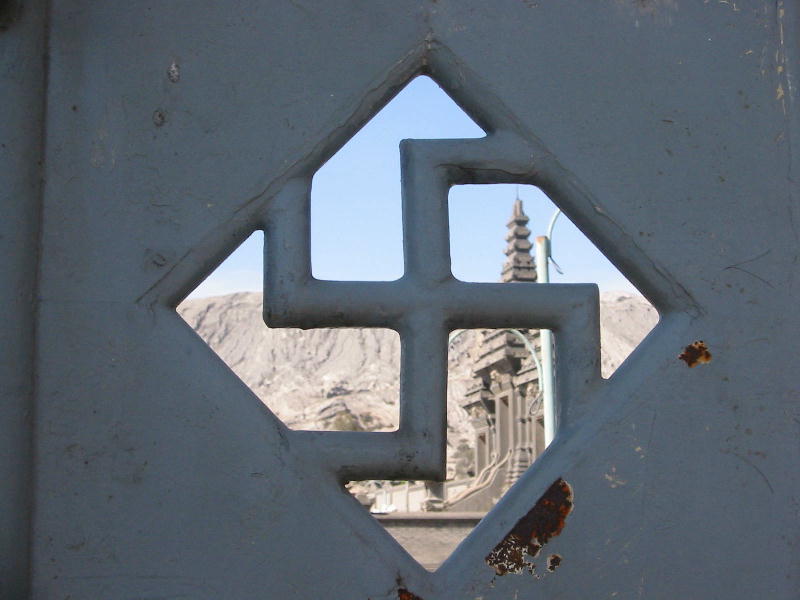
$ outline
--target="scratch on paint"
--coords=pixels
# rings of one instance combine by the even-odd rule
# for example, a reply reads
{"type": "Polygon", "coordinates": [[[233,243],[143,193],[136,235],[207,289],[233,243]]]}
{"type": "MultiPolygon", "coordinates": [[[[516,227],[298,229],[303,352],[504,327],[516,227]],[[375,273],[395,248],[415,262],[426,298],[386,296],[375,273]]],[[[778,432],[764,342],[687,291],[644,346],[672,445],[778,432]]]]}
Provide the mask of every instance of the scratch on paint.
{"type": "Polygon", "coordinates": [[[622,479],[617,475],[615,466],[611,466],[611,473],[605,473],[604,478],[608,481],[611,488],[615,488],[617,487],[626,485],[627,481],[622,479]]]}
{"type": "Polygon", "coordinates": [[[778,46],[775,52],[776,71],[779,78],[779,82],[776,91],[776,96],[775,100],[781,103],[781,107],[784,115],[787,115],[784,82],[790,87],[792,81],[788,79],[785,68],[786,60],[786,56],[784,32],[784,19],[785,15],[784,0],[779,0],[776,5],[777,17],[778,46]]]}

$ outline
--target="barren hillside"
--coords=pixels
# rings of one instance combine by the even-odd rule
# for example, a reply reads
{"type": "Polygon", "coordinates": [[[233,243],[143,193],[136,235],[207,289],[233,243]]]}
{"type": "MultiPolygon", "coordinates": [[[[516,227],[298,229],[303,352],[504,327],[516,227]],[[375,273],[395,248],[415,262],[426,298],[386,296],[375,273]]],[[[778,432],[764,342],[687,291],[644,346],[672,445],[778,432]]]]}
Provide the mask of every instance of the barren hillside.
{"type": "MultiPolygon", "coordinates": [[[[290,427],[300,429],[351,429],[380,430],[393,429],[397,422],[398,381],[400,358],[399,336],[393,331],[377,329],[269,329],[261,319],[261,293],[239,293],[230,295],[185,301],[179,309],[180,314],[250,388],[290,427]]],[[[601,297],[602,363],[604,376],[613,372],[657,321],[657,313],[643,298],[623,293],[607,293],[601,297]]],[[[470,332],[457,340],[451,349],[448,389],[448,416],[451,442],[456,444],[461,437],[470,438],[469,424],[459,402],[471,382],[471,352],[479,338],[478,332],[470,332]]]]}

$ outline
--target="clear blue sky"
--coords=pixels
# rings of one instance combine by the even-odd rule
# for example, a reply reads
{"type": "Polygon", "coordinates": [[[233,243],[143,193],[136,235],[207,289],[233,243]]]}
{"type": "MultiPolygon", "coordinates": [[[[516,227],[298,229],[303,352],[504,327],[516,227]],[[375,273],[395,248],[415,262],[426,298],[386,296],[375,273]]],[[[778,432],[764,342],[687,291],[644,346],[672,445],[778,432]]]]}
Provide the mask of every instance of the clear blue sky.
{"type": "MultiPolygon", "coordinates": [[[[403,275],[400,186],[399,143],[404,138],[454,138],[481,137],[485,134],[431,79],[420,77],[413,81],[317,172],[313,180],[311,209],[312,267],[314,276],[321,279],[362,280],[393,280],[403,275]]],[[[517,192],[530,219],[531,240],[544,233],[556,206],[534,186],[496,185],[470,185],[453,187],[450,194],[450,215],[452,270],[455,277],[468,281],[485,282],[498,281],[504,258],[506,226],[517,192]]],[[[551,268],[551,282],[596,282],[604,290],[634,291],[633,287],[562,214],[556,225],[553,236],[552,254],[565,273],[561,275],[551,268]]],[[[263,234],[258,232],[241,245],[191,296],[202,297],[242,291],[261,291],[263,234]]]]}

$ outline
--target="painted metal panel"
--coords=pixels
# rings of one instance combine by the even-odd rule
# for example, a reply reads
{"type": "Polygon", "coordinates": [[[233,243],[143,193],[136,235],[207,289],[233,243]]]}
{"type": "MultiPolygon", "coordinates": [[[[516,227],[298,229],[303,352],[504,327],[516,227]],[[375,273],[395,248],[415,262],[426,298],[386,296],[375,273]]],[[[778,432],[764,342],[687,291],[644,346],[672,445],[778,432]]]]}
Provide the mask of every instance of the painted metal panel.
{"type": "Polygon", "coordinates": [[[31,477],[33,468],[32,437],[34,401],[34,353],[37,269],[41,196],[45,69],[45,19],[44,2],[28,1],[24,14],[18,1],[0,2],[0,151],[0,208],[0,304],[4,312],[0,325],[0,479],[3,483],[0,492],[0,598],[27,598],[29,589],[29,561],[32,497],[31,477]]]}
{"type": "Polygon", "coordinates": [[[358,1],[99,3],[54,0],[50,5],[47,97],[33,87],[30,96],[47,102],[40,256],[28,247],[18,254],[40,270],[36,347],[34,503],[32,598],[510,598],[794,598],[798,588],[798,477],[800,418],[796,360],[798,275],[796,5],[779,2],[597,1],[358,1]],[[179,319],[173,307],[247,235],[259,227],[267,231],[267,318],[281,325],[378,325],[398,328],[410,352],[407,374],[422,357],[435,357],[449,327],[544,325],[556,329],[565,406],[558,438],[437,572],[425,572],[341,488],[342,477],[373,474],[436,474],[439,457],[441,369],[406,379],[403,395],[408,438],[290,433],[179,319]],[[538,183],[659,310],[660,324],[609,381],[596,380],[596,301],[591,286],[571,288],[514,286],[463,286],[449,277],[442,193],[450,183],[516,181],[538,183]],[[304,220],[308,182],[314,171],[417,73],[430,74],[489,134],[482,141],[405,142],[406,278],[389,285],[316,282],[308,277],[304,220]],[[485,558],[514,531],[547,542],[531,573],[500,575],[485,558]],[[696,339],[707,343],[712,361],[689,368],[677,356],[696,339]],[[546,560],[557,553],[561,563],[551,573],[546,560]]]}

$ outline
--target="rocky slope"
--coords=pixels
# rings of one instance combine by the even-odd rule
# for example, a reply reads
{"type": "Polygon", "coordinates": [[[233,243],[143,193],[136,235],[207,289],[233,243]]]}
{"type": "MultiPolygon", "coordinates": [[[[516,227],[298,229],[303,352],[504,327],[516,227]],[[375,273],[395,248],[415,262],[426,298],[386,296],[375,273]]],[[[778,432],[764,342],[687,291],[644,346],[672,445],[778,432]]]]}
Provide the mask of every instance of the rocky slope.
{"type": "MultiPolygon", "coordinates": [[[[378,329],[269,329],[261,319],[261,293],[237,293],[230,295],[184,301],[178,312],[249,387],[289,426],[296,429],[388,430],[396,427],[400,355],[399,337],[394,331],[378,329]]],[[[657,321],[657,313],[642,297],[624,293],[605,293],[601,298],[602,366],[604,377],[613,372],[657,321]]],[[[454,447],[461,438],[471,439],[469,423],[458,403],[471,383],[471,354],[479,339],[479,332],[468,332],[451,345],[448,390],[449,439],[454,447]]]]}
{"type": "Polygon", "coordinates": [[[601,337],[601,369],[603,377],[609,377],[620,365],[642,340],[655,326],[658,320],[658,315],[655,309],[641,296],[623,292],[606,292],[601,294],[600,303],[601,337]]]}

